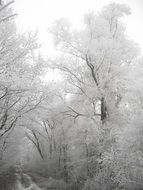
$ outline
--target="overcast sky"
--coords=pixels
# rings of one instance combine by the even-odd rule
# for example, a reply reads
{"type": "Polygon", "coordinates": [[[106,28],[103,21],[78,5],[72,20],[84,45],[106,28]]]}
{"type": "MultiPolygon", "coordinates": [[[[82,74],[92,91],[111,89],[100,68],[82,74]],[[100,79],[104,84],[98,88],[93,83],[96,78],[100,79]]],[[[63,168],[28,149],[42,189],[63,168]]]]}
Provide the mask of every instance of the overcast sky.
{"type": "Polygon", "coordinates": [[[142,22],[143,16],[143,0],[116,0],[112,1],[108,0],[39,0],[41,1],[35,0],[15,0],[15,6],[16,10],[18,13],[18,24],[22,29],[27,30],[35,30],[37,27],[39,34],[39,41],[42,43],[43,47],[43,52],[48,54],[52,53],[52,47],[50,37],[48,34],[47,29],[51,24],[55,20],[61,17],[67,17],[72,21],[76,28],[82,20],[82,18],[83,14],[90,10],[95,10],[96,12],[100,11],[103,6],[108,4],[111,2],[122,3],[127,4],[131,8],[132,14],[126,19],[125,20],[127,24],[127,32],[128,36],[139,44],[143,53],[143,20],[142,22]]]}

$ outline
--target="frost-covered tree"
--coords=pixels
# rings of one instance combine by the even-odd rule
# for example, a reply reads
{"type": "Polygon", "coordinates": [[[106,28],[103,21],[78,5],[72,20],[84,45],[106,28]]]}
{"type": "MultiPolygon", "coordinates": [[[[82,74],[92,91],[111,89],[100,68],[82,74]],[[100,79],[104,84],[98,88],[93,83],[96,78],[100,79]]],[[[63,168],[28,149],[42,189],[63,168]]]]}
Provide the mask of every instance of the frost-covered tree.
{"type": "Polygon", "coordinates": [[[113,114],[114,110],[113,106],[118,106],[121,99],[121,93],[122,83],[125,72],[124,70],[129,68],[126,66],[130,64],[137,58],[138,52],[138,47],[131,41],[126,37],[124,24],[121,22],[123,16],[130,14],[130,9],[126,6],[113,3],[108,6],[104,8],[100,14],[96,15],[92,12],[85,15],[83,28],[79,31],[71,30],[70,25],[66,19],[61,19],[56,22],[53,26],[52,30],[55,39],[55,43],[59,50],[63,52],[61,61],[57,66],[66,73],[67,73],[70,84],[74,86],[83,95],[87,96],[91,99],[93,104],[95,104],[100,101],[100,116],[103,123],[111,118],[113,114]]]}
{"type": "Polygon", "coordinates": [[[28,114],[31,114],[40,104],[44,98],[43,93],[41,89],[40,76],[40,67],[38,66],[40,63],[40,59],[34,58],[34,50],[38,48],[38,45],[36,41],[36,35],[31,33],[25,34],[20,34],[16,26],[14,19],[16,15],[13,11],[11,7],[14,1],[9,2],[5,3],[0,7],[0,154],[1,162],[12,163],[9,159],[14,160],[18,159],[18,155],[15,157],[14,153],[16,149],[19,152],[17,144],[15,143],[20,138],[24,137],[25,126],[28,119],[27,118],[28,114]],[[17,132],[20,128],[23,132],[21,133],[17,132]],[[9,155],[12,155],[13,158],[11,159],[9,155]]]}
{"type": "MultiPolygon", "coordinates": [[[[130,9],[125,5],[112,3],[107,6],[97,15],[92,12],[85,15],[84,20],[84,24],[81,29],[77,30],[72,29],[71,25],[67,19],[60,19],[54,23],[51,30],[54,36],[56,48],[60,51],[57,60],[52,61],[51,67],[57,68],[63,71],[66,82],[65,87],[65,93],[70,95],[70,99],[66,100],[67,109],[63,112],[66,117],[72,117],[78,124],[79,127],[85,119],[94,122],[94,127],[98,129],[96,140],[92,142],[96,146],[95,151],[99,151],[97,157],[95,156],[96,163],[93,164],[100,166],[94,171],[95,179],[95,187],[98,189],[104,189],[119,188],[123,185],[119,185],[120,181],[117,176],[120,174],[116,171],[123,171],[119,169],[122,164],[118,159],[118,151],[121,153],[119,149],[122,137],[129,134],[123,132],[121,128],[129,128],[129,121],[133,121],[129,116],[134,116],[132,109],[135,109],[133,102],[133,89],[132,92],[132,96],[128,94],[132,91],[128,90],[133,88],[133,79],[131,75],[139,60],[138,59],[140,54],[138,45],[128,38],[125,33],[125,25],[123,22],[123,17],[130,14],[130,9]],[[110,182],[107,185],[106,181],[110,182]]],[[[90,126],[91,122],[88,122],[85,127],[87,128],[90,126]]],[[[134,93],[138,92],[136,87],[134,93]]],[[[86,144],[86,139],[84,139],[84,143],[86,144]]],[[[84,188],[89,188],[88,185],[84,188]]],[[[134,96],[139,100],[137,96],[134,96]]],[[[123,178],[124,174],[121,175],[123,178]]]]}

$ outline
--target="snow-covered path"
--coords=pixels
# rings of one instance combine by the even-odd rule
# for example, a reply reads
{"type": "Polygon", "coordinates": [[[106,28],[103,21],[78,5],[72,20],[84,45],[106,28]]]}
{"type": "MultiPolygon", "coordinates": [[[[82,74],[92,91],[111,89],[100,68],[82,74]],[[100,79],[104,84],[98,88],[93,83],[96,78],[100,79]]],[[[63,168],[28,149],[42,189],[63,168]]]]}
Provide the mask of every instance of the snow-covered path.
{"type": "Polygon", "coordinates": [[[17,174],[17,179],[15,183],[15,190],[41,190],[32,180],[30,176],[24,173],[20,174],[22,175],[17,174]]]}

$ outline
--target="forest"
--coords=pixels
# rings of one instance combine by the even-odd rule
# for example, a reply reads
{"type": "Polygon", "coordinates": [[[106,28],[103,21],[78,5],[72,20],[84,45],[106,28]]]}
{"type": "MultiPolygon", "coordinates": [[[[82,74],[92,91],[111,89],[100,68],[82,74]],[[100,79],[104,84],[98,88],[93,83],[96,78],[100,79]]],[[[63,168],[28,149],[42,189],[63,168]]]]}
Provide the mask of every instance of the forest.
{"type": "Polygon", "coordinates": [[[14,0],[0,4],[0,190],[143,190],[143,184],[143,90],[142,86],[143,82],[143,59],[139,45],[127,37],[126,32],[126,26],[123,20],[132,13],[128,6],[123,4],[111,3],[103,8],[98,14],[91,11],[83,15],[83,26],[78,30],[74,29],[68,18],[60,18],[53,23],[49,29],[49,31],[53,38],[53,43],[56,50],[55,56],[49,57],[42,56],[39,50],[40,46],[37,40],[37,33],[29,31],[26,33],[18,30],[16,23],[17,13],[13,10],[14,0]],[[53,71],[55,75],[55,80],[50,80],[50,74],[53,71]],[[49,72],[49,79],[46,79],[49,72]]]}

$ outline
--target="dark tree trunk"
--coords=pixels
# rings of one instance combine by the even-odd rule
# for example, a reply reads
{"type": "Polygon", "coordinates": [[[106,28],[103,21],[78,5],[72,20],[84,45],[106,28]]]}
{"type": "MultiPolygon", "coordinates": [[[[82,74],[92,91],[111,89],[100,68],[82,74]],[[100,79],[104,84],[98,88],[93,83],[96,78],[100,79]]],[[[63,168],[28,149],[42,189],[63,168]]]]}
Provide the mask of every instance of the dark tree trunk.
{"type": "Polygon", "coordinates": [[[60,146],[59,153],[59,171],[61,168],[61,158],[62,150],[60,146]]]}
{"type": "Polygon", "coordinates": [[[64,177],[67,184],[68,182],[68,174],[67,161],[67,145],[64,145],[63,148],[63,158],[64,168],[63,166],[64,170],[64,177]]]}
{"type": "Polygon", "coordinates": [[[88,145],[89,144],[85,143],[86,153],[86,163],[87,161],[86,166],[86,167],[87,172],[86,170],[87,173],[88,178],[90,176],[89,163],[88,162],[89,158],[89,154],[88,145]]]}
{"type": "Polygon", "coordinates": [[[52,157],[53,149],[52,144],[51,142],[49,146],[50,150],[50,160],[52,157]]]}
{"type": "Polygon", "coordinates": [[[107,118],[107,111],[106,102],[104,97],[102,97],[101,100],[101,120],[103,124],[107,118]]]}

